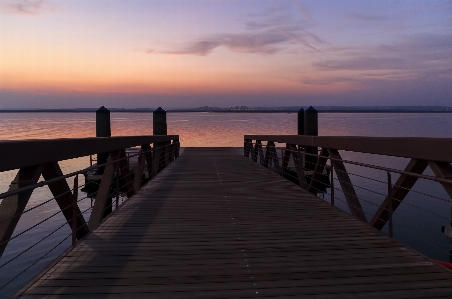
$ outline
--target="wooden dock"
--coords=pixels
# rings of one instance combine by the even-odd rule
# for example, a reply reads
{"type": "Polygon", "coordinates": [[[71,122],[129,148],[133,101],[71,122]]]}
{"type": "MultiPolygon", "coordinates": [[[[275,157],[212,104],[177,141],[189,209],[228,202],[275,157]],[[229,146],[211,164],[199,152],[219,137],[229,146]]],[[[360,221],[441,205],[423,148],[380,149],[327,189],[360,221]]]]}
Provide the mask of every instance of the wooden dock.
{"type": "Polygon", "coordinates": [[[66,254],[23,293],[21,298],[242,298],[276,297],[281,298],[308,297],[325,298],[452,298],[452,272],[394,241],[368,225],[355,219],[267,169],[258,166],[241,155],[238,149],[225,149],[217,148],[189,149],[174,162],[74,248],[66,254]]]}

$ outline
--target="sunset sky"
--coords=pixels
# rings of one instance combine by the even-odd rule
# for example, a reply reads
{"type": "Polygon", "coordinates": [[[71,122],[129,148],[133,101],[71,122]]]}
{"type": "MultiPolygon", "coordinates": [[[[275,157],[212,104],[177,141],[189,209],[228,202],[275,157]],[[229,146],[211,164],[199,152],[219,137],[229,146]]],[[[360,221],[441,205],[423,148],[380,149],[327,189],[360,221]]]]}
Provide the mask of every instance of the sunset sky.
{"type": "Polygon", "coordinates": [[[111,107],[196,107],[205,105],[223,107],[239,105],[257,106],[340,105],[452,105],[452,1],[373,1],[213,0],[141,0],[135,1],[97,0],[0,0],[0,108],[61,108],[106,106],[111,107]]]}

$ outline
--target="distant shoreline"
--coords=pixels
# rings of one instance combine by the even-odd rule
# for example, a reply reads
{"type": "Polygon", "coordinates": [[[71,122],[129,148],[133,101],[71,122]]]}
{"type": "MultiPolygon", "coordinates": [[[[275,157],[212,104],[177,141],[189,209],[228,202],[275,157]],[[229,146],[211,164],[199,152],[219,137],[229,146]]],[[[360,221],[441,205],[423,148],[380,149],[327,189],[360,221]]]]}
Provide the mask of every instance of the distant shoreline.
{"type": "MultiPolygon", "coordinates": [[[[387,110],[371,109],[367,110],[363,109],[351,109],[347,110],[335,109],[329,110],[316,110],[320,113],[452,113],[452,110],[409,110],[411,109],[403,110],[387,110]]],[[[166,110],[167,113],[197,113],[201,112],[208,113],[289,113],[297,113],[297,110],[282,110],[284,109],[274,110],[270,109],[266,110],[213,110],[183,109],[176,109],[172,110],[166,110]]],[[[12,110],[0,110],[0,113],[91,113],[96,112],[97,109],[46,109],[12,110]]],[[[110,109],[110,113],[152,113],[155,109],[110,109]]]]}

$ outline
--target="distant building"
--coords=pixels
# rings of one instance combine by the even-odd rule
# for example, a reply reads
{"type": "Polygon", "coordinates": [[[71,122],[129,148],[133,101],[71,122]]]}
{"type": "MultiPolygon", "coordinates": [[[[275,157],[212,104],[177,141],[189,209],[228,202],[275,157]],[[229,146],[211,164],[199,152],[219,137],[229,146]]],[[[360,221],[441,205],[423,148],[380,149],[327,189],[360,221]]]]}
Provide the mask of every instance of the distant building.
{"type": "Polygon", "coordinates": [[[236,107],[231,107],[231,110],[252,110],[246,106],[234,106],[236,107]]]}
{"type": "Polygon", "coordinates": [[[200,107],[197,109],[202,110],[218,110],[221,108],[216,107],[202,106],[204,107],[200,107]]]}

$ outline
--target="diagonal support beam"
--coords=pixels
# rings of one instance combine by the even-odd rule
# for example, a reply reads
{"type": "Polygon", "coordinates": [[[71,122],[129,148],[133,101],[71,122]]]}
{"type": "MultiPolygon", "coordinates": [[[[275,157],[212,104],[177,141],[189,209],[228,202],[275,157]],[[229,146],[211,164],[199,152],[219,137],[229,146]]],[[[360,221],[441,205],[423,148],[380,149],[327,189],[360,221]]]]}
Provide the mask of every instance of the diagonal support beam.
{"type": "Polygon", "coordinates": [[[286,144],[286,149],[284,151],[282,162],[281,176],[284,176],[285,172],[288,168],[288,166],[290,159],[291,153],[290,149],[289,144],[286,144]]]}
{"type": "MultiPolygon", "coordinates": [[[[417,177],[411,176],[402,173],[393,187],[391,194],[387,196],[375,214],[370,222],[370,225],[380,230],[382,229],[388,220],[388,205],[391,200],[393,213],[404,199],[418,179],[417,177]]],[[[428,164],[427,162],[423,160],[411,159],[404,171],[413,173],[422,174],[426,168],[428,164]]]]}
{"type": "Polygon", "coordinates": [[[252,140],[250,139],[245,139],[244,142],[244,156],[248,158],[249,158],[250,152],[251,152],[252,144],[252,140]]]}
{"type": "Polygon", "coordinates": [[[331,160],[333,168],[335,169],[336,175],[339,181],[346,200],[352,215],[356,218],[362,221],[367,223],[367,220],[354,188],[351,182],[350,178],[340,155],[337,149],[328,149],[328,153],[329,157],[338,160],[331,160]]]}
{"type": "MultiPolygon", "coordinates": [[[[441,162],[429,161],[428,164],[434,173],[436,177],[444,179],[448,179],[452,181],[452,165],[449,163],[445,162],[441,162]]],[[[450,198],[450,199],[452,203],[452,184],[449,184],[441,182],[440,183],[443,187],[450,198]]],[[[452,209],[451,211],[451,216],[452,214],[452,209]]],[[[452,226],[452,222],[451,220],[451,224],[452,226]]]]}
{"type": "MultiPolygon", "coordinates": [[[[428,164],[434,173],[436,177],[444,179],[450,179],[452,182],[452,165],[449,163],[445,162],[441,162],[429,161],[428,164]]],[[[441,181],[441,184],[452,201],[452,184],[442,183],[441,181]]]]}
{"type": "Polygon", "coordinates": [[[264,156],[263,147],[261,141],[259,141],[258,153],[259,157],[259,164],[262,166],[264,163],[264,158],[265,160],[264,156]]]}
{"type": "MultiPolygon", "coordinates": [[[[73,228],[73,223],[72,219],[74,218],[73,212],[74,208],[72,207],[73,195],[66,180],[61,180],[48,184],[48,186],[67,221],[71,228],[73,228]]],[[[81,212],[77,204],[75,210],[76,219],[77,231],[76,235],[77,239],[80,239],[90,231],[81,212]]],[[[46,165],[42,174],[43,178],[46,180],[48,180],[62,176],[64,175],[58,163],[54,162],[46,165]]]]}
{"type": "Polygon", "coordinates": [[[323,148],[320,153],[320,157],[316,157],[317,161],[312,175],[310,181],[308,189],[310,193],[317,194],[318,190],[320,190],[322,186],[321,178],[323,174],[325,166],[327,162],[329,156],[329,152],[327,148],[323,148]]]}
{"type": "Polygon", "coordinates": [[[303,162],[302,155],[296,145],[290,143],[289,148],[293,156],[295,167],[296,167],[299,184],[299,186],[305,189],[307,188],[306,179],[304,171],[304,166],[303,162]]]}
{"type": "MultiPolygon", "coordinates": [[[[11,237],[29,200],[33,190],[29,190],[3,199],[0,205],[0,258],[8,245],[8,241],[11,237]]],[[[22,168],[21,168],[12,182],[8,191],[12,191],[31,185],[36,184],[40,177],[44,169],[44,165],[22,168]]]]}
{"type": "MultiPolygon", "coordinates": [[[[135,194],[134,186],[133,185],[132,176],[129,163],[129,159],[122,159],[126,157],[126,154],[125,149],[123,149],[119,151],[119,158],[124,160],[119,161],[120,176],[122,177],[123,185],[126,189],[126,193],[128,198],[129,198],[135,194]]],[[[117,160],[115,159],[118,159],[113,157],[112,161],[117,160]]],[[[110,153],[110,158],[112,158],[112,153],[110,153]]]]}
{"type": "Polygon", "coordinates": [[[275,169],[274,171],[277,173],[281,174],[281,166],[280,166],[278,157],[275,144],[274,142],[269,142],[270,144],[270,166],[272,161],[275,169]]]}
{"type": "MultiPolygon", "coordinates": [[[[104,216],[104,211],[106,207],[108,199],[110,196],[110,192],[111,186],[115,173],[115,168],[114,164],[107,164],[105,168],[97,194],[88,225],[91,231],[92,230],[96,229],[100,224],[104,216]]],[[[120,151],[110,152],[107,162],[111,162],[118,159],[120,156],[120,151]]],[[[127,159],[123,161],[127,163],[127,159]]]]}
{"type": "Polygon", "coordinates": [[[149,144],[145,144],[147,145],[142,145],[142,150],[144,153],[146,167],[149,175],[149,179],[152,179],[152,175],[153,175],[152,171],[153,169],[152,164],[153,166],[153,160],[151,148],[149,144]]]}
{"type": "Polygon", "coordinates": [[[252,154],[252,160],[255,162],[257,162],[258,155],[259,151],[259,147],[262,145],[260,140],[256,140],[255,146],[254,146],[252,154]]]}
{"type": "Polygon", "coordinates": [[[267,142],[265,153],[264,161],[263,166],[267,168],[269,167],[269,164],[271,160],[270,155],[270,142],[267,142]]]}
{"type": "Polygon", "coordinates": [[[140,188],[141,190],[141,184],[143,176],[144,160],[145,160],[144,156],[143,149],[142,149],[139,154],[138,159],[137,166],[135,170],[135,174],[133,184],[134,191],[137,192],[140,188]]]}

